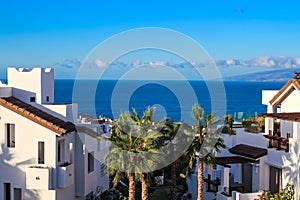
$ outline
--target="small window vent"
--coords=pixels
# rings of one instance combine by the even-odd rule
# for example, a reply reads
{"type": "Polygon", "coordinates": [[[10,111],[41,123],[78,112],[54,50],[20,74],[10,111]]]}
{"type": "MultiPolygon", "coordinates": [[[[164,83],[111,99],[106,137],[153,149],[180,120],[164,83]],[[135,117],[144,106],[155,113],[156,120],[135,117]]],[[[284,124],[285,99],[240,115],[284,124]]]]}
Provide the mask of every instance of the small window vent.
{"type": "Polygon", "coordinates": [[[30,97],[30,102],[35,102],[36,100],[36,98],[34,97],[30,97]]]}

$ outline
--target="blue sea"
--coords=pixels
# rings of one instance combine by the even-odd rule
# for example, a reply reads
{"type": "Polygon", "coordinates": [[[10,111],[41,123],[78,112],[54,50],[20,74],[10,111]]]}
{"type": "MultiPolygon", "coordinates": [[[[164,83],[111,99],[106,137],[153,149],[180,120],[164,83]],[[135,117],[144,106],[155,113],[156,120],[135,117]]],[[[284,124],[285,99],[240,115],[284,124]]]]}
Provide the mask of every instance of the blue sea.
{"type": "Polygon", "coordinates": [[[225,110],[226,114],[231,114],[237,117],[239,112],[239,117],[245,118],[250,116],[259,115],[266,112],[266,106],[262,105],[262,90],[278,90],[286,83],[276,82],[236,82],[232,81],[224,82],[225,96],[219,95],[220,91],[217,87],[217,82],[215,88],[208,88],[215,84],[202,81],[188,81],[191,90],[189,92],[185,81],[166,81],[162,83],[142,81],[129,81],[101,80],[100,82],[91,80],[81,80],[75,84],[76,88],[73,95],[74,80],[55,80],[55,103],[78,103],[78,109],[79,115],[91,115],[95,117],[102,115],[115,119],[121,111],[130,110],[133,106],[141,114],[149,105],[157,107],[158,117],[165,116],[174,118],[177,121],[182,121],[191,122],[191,103],[198,103],[205,109],[206,113],[214,112],[218,115],[219,110],[217,105],[216,109],[212,108],[212,98],[216,102],[221,102],[222,106],[225,102],[225,110]],[[192,98],[191,92],[195,95],[196,99],[192,98]],[[187,105],[183,105],[184,102],[188,102],[187,105]]]}

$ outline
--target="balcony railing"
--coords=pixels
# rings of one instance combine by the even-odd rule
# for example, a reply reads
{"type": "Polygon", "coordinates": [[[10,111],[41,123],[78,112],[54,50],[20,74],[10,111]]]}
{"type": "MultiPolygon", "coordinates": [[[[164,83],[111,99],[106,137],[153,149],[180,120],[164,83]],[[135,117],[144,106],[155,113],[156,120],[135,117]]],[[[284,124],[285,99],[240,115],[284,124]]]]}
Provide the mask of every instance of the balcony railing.
{"type": "Polygon", "coordinates": [[[287,137],[288,138],[281,137],[277,135],[273,135],[269,134],[270,135],[265,135],[265,136],[268,140],[268,148],[274,148],[278,150],[282,150],[288,152],[289,150],[289,139],[290,135],[288,132],[287,137]]]}
{"type": "Polygon", "coordinates": [[[52,188],[52,175],[51,177],[52,172],[52,168],[44,165],[35,165],[33,166],[29,166],[26,170],[26,187],[27,189],[44,190],[48,190],[52,188]]]}
{"type": "Polygon", "coordinates": [[[73,184],[74,184],[74,166],[73,164],[65,163],[67,164],[58,167],[58,187],[61,188],[65,188],[73,184]]]}
{"type": "Polygon", "coordinates": [[[206,184],[206,188],[207,192],[214,192],[214,193],[218,192],[218,187],[221,183],[219,178],[213,179],[211,179],[211,175],[209,174],[208,173],[208,178],[204,179],[204,183],[205,181],[207,185],[206,184]]]}

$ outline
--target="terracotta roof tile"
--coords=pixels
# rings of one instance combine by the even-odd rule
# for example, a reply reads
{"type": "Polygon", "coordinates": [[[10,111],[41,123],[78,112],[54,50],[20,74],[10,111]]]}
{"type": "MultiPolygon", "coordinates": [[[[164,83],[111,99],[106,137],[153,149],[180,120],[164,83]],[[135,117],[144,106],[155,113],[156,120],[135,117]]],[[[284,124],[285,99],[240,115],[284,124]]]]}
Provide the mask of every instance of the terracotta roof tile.
{"type": "Polygon", "coordinates": [[[75,125],[74,124],[70,122],[66,122],[52,115],[37,108],[18,99],[14,97],[3,97],[1,98],[0,99],[0,105],[36,123],[60,135],[75,131],[76,129],[75,125]]]}

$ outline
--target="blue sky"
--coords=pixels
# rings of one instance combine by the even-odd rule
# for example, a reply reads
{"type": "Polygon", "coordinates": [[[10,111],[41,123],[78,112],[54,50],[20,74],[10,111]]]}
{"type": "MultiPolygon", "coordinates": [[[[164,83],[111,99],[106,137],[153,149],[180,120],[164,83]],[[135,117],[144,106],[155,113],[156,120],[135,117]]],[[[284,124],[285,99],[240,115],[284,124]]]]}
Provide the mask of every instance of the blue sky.
{"type": "Polygon", "coordinates": [[[203,1],[199,0],[185,1],[160,1],[156,0],[148,1],[135,0],[127,1],[55,1],[16,1],[0,0],[0,75],[7,66],[45,66],[50,67],[64,62],[69,59],[75,59],[82,61],[94,47],[109,37],[122,31],[134,28],[147,27],[160,27],[173,29],[183,33],[192,38],[202,45],[214,60],[235,58],[248,60],[260,56],[282,56],[299,57],[300,47],[300,14],[299,10],[300,2],[295,0],[289,1],[265,1],[217,0],[203,1]]]}

